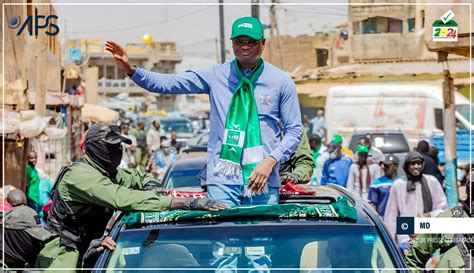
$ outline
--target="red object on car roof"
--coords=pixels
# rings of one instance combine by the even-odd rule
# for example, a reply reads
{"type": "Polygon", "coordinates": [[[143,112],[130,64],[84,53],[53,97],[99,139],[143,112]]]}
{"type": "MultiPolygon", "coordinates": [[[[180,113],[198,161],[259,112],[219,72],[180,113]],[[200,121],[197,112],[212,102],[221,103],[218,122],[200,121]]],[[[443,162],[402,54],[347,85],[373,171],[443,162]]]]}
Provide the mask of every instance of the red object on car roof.
{"type": "Polygon", "coordinates": [[[206,196],[206,192],[202,192],[184,191],[180,191],[173,189],[171,189],[167,191],[167,195],[173,197],[186,197],[201,198],[205,198],[206,196]]]}
{"type": "Polygon", "coordinates": [[[281,188],[280,189],[280,194],[286,194],[305,195],[312,195],[316,194],[316,190],[306,190],[295,184],[293,183],[295,182],[290,181],[281,188]]]}

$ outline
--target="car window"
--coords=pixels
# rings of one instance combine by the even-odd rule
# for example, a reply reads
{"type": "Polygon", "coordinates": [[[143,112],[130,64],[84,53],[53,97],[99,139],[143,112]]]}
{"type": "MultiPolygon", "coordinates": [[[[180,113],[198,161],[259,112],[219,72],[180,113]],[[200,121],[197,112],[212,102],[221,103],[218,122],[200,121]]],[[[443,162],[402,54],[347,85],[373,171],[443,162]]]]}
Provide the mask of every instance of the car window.
{"type": "Polygon", "coordinates": [[[464,104],[460,105],[456,105],[456,111],[458,111],[466,120],[472,122],[470,123],[474,124],[474,110],[472,106],[472,105],[467,104],[464,104]]]}
{"type": "MultiPolygon", "coordinates": [[[[371,140],[372,146],[380,149],[384,154],[393,153],[404,153],[409,152],[409,147],[407,142],[405,138],[402,134],[382,134],[380,135],[371,135],[371,140]]],[[[358,136],[354,136],[351,140],[349,148],[355,152],[356,150],[357,144],[360,139],[363,138],[363,134],[358,136]]]]}
{"type": "Polygon", "coordinates": [[[185,187],[199,187],[200,185],[200,181],[198,177],[198,175],[201,169],[189,169],[185,170],[173,170],[170,174],[167,181],[164,183],[166,189],[172,188],[185,187]]]}
{"type": "Polygon", "coordinates": [[[165,132],[169,133],[173,131],[177,132],[178,133],[191,133],[193,132],[192,123],[187,120],[172,120],[166,121],[168,120],[162,120],[164,121],[160,121],[162,127],[165,132]]]}
{"type": "Polygon", "coordinates": [[[122,230],[117,239],[117,248],[108,259],[107,268],[182,268],[201,268],[214,269],[218,267],[219,260],[228,257],[236,257],[236,266],[240,268],[250,268],[251,260],[262,259],[271,263],[271,268],[320,268],[333,269],[349,268],[372,269],[391,268],[395,267],[390,255],[374,226],[365,226],[343,225],[336,226],[324,225],[276,225],[262,224],[258,222],[244,223],[239,222],[234,225],[224,227],[220,226],[182,226],[175,228],[122,230]]]}

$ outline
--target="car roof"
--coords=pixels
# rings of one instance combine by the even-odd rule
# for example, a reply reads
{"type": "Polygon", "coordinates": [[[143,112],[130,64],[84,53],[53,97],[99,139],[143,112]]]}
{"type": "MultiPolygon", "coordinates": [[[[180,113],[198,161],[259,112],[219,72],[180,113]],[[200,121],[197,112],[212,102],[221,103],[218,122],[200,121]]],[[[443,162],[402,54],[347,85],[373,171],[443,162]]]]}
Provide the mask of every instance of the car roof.
{"type": "Polygon", "coordinates": [[[256,224],[275,225],[285,225],[289,223],[301,225],[345,225],[368,226],[375,226],[374,222],[368,214],[371,213],[365,203],[360,197],[356,197],[351,193],[334,184],[327,186],[308,186],[307,189],[316,189],[317,195],[290,195],[286,196],[280,195],[280,204],[292,203],[315,204],[328,204],[335,201],[336,198],[344,196],[348,198],[349,203],[355,207],[357,212],[357,221],[338,218],[306,218],[274,219],[258,218],[258,222],[248,222],[257,218],[247,217],[232,219],[195,220],[171,223],[140,224],[125,228],[128,230],[139,229],[155,229],[159,226],[160,228],[187,227],[200,227],[208,225],[212,222],[212,226],[224,227],[233,226],[238,222],[242,221],[246,222],[250,225],[256,224]]]}

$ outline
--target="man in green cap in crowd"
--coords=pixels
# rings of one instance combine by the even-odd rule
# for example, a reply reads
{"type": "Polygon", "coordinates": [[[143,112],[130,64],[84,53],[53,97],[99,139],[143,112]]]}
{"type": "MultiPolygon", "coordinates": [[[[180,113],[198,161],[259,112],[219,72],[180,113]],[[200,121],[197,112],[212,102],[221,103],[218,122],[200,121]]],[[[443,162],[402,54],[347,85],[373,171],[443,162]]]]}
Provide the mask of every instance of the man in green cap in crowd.
{"type": "Polygon", "coordinates": [[[323,165],[323,169],[321,181],[321,185],[325,185],[328,183],[332,183],[337,184],[341,186],[346,187],[348,179],[350,167],[353,162],[352,158],[342,153],[342,144],[343,140],[341,136],[335,135],[332,139],[327,148],[328,158],[323,165]]]}
{"type": "Polygon", "coordinates": [[[358,145],[356,151],[357,157],[357,161],[352,164],[349,171],[349,175],[347,185],[347,189],[353,192],[361,197],[365,200],[368,200],[368,193],[371,185],[374,180],[382,176],[381,169],[379,165],[368,161],[369,148],[364,145],[358,145]]]}
{"type": "Polygon", "coordinates": [[[264,61],[261,57],[265,44],[263,25],[256,17],[242,17],[233,22],[231,37],[235,59],[209,68],[195,69],[174,75],[157,73],[138,68],[129,63],[128,56],[124,49],[115,42],[107,41],[105,49],[113,54],[118,68],[126,72],[137,85],[151,92],[163,94],[181,94],[204,93],[210,96],[210,126],[207,165],[207,199],[216,200],[232,205],[277,204],[281,185],[279,173],[280,163],[287,161],[299,145],[302,133],[301,114],[295,84],[287,73],[264,61]]]}
{"type": "Polygon", "coordinates": [[[118,126],[105,123],[98,123],[91,126],[87,132],[85,144],[85,155],[77,162],[61,170],[57,177],[52,193],[52,199],[53,203],[48,214],[47,230],[58,237],[48,242],[39,254],[35,264],[36,268],[63,268],[62,272],[74,272],[79,265],[86,250],[92,240],[102,237],[108,221],[115,210],[126,211],[163,211],[173,209],[219,210],[226,207],[215,202],[203,199],[183,198],[175,198],[159,195],[152,190],[146,191],[147,188],[152,188],[158,184],[152,177],[132,169],[118,169],[123,153],[122,143],[131,144],[131,140],[120,133],[118,126]]]}

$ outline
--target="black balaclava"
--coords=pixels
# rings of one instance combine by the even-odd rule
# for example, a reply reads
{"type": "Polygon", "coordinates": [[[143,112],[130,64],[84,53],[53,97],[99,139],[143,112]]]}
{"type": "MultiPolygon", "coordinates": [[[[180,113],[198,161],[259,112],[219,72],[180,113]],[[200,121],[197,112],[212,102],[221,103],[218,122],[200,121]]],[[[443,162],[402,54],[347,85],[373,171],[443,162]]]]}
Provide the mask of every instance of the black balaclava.
{"type": "Polygon", "coordinates": [[[117,173],[117,167],[120,165],[123,153],[123,148],[121,143],[117,144],[108,144],[102,141],[98,140],[99,141],[93,141],[86,143],[85,148],[85,153],[97,164],[108,173],[110,178],[114,178],[117,173]]]}

